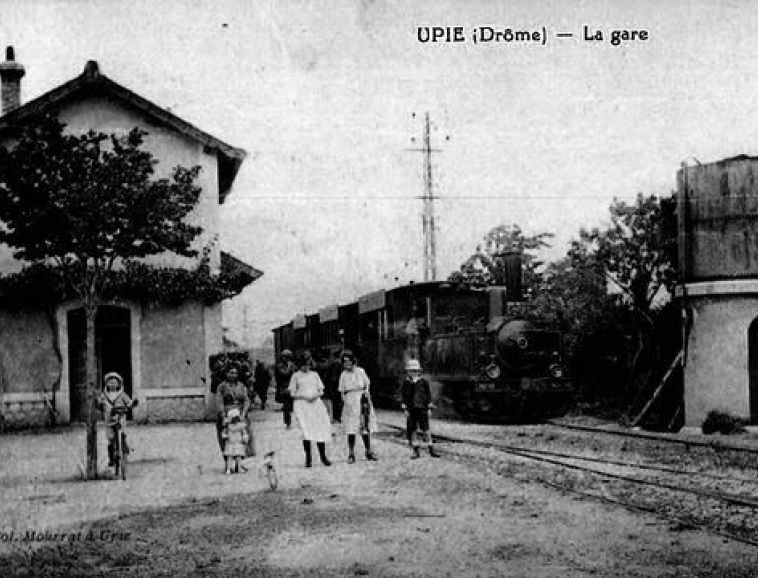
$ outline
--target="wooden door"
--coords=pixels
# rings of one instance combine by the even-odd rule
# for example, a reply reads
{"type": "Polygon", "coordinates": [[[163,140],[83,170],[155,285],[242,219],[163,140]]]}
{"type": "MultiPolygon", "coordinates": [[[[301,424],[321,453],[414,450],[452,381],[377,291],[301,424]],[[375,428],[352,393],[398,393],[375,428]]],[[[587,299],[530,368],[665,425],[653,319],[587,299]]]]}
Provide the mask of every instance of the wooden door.
{"type": "Polygon", "coordinates": [[[750,420],[751,424],[758,424],[758,318],[755,318],[749,327],[748,334],[748,353],[749,357],[748,361],[749,369],[749,392],[750,420]]]}
{"type": "MultiPolygon", "coordinates": [[[[131,344],[130,310],[122,307],[104,306],[98,309],[95,326],[97,380],[98,388],[102,387],[103,376],[111,372],[117,372],[122,376],[126,393],[132,397],[131,344]]],[[[86,321],[83,307],[67,312],[69,369],[69,391],[71,414],[71,421],[87,421],[87,398],[85,357],[86,351],[86,321]]]]}

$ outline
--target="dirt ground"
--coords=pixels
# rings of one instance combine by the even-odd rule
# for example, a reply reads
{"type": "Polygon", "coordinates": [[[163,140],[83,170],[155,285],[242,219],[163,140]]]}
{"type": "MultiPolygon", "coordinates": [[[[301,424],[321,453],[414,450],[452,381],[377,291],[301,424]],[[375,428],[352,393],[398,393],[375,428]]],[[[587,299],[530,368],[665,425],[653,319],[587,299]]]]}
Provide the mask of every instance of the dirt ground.
{"type": "MultiPolygon", "coordinates": [[[[591,502],[577,500],[540,485],[507,479],[480,465],[455,459],[441,443],[442,459],[409,460],[409,449],[382,435],[375,440],[380,462],[359,461],[348,466],[344,438],[338,435],[329,450],[334,466],[305,468],[297,429],[284,431],[279,411],[257,412],[256,437],[260,455],[267,449],[276,449],[280,488],[270,492],[258,457],[248,460],[249,473],[225,477],[212,423],[132,427],[129,435],[135,450],[129,480],[81,481],[85,430],[76,427],[53,434],[0,437],[0,575],[107,575],[400,576],[513,576],[536,577],[623,576],[754,576],[758,561],[758,549],[701,532],[673,528],[658,519],[591,502]]],[[[101,460],[105,452],[101,435],[101,460]]]]}

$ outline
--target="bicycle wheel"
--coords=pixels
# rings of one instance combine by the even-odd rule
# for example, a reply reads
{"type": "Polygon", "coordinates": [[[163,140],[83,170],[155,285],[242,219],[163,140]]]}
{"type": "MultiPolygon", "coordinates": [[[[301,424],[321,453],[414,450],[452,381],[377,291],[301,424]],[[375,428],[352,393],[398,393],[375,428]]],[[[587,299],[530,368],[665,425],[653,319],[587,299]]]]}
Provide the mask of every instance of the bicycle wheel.
{"type": "MultiPolygon", "coordinates": [[[[119,433],[116,430],[115,436],[111,443],[112,445],[112,454],[113,476],[118,477],[120,473],[120,453],[119,448],[118,437],[119,433]]],[[[111,447],[109,444],[109,456],[111,451],[111,447]]]]}
{"type": "Polygon", "coordinates": [[[125,435],[121,432],[119,439],[119,448],[118,450],[120,466],[120,471],[122,480],[126,480],[127,458],[127,453],[125,450],[126,444],[125,435]]]}

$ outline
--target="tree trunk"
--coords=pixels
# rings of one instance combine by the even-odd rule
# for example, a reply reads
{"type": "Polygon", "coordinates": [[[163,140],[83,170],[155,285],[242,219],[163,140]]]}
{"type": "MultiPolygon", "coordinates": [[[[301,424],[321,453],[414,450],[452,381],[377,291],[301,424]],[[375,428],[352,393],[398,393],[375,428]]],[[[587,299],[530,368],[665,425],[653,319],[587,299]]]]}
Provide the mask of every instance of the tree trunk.
{"type": "Polygon", "coordinates": [[[5,429],[4,406],[4,396],[6,387],[5,382],[5,376],[4,367],[0,359],[0,434],[4,433],[5,429]]]}
{"type": "Polygon", "coordinates": [[[95,320],[97,309],[97,305],[85,305],[86,323],[86,361],[87,405],[88,409],[87,422],[86,450],[87,454],[87,479],[91,480],[98,478],[97,463],[97,403],[99,396],[99,389],[97,385],[97,371],[95,347],[95,320]]]}

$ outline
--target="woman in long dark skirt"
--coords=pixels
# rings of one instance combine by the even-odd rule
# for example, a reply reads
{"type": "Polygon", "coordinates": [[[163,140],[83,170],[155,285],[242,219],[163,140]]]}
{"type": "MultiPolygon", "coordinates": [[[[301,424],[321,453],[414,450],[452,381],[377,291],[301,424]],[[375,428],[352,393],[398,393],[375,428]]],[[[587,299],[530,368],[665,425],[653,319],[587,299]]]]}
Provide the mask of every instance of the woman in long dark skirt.
{"type": "Polygon", "coordinates": [[[223,456],[224,448],[224,440],[222,436],[224,424],[224,420],[230,409],[235,408],[240,412],[241,421],[248,424],[249,446],[253,447],[253,437],[249,422],[248,415],[250,404],[247,389],[244,384],[237,380],[240,372],[237,364],[232,363],[228,365],[225,374],[225,380],[219,385],[216,393],[217,399],[217,418],[216,423],[217,437],[220,450],[223,456]]]}

